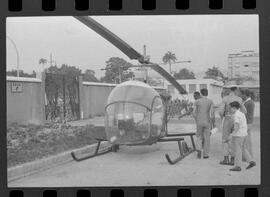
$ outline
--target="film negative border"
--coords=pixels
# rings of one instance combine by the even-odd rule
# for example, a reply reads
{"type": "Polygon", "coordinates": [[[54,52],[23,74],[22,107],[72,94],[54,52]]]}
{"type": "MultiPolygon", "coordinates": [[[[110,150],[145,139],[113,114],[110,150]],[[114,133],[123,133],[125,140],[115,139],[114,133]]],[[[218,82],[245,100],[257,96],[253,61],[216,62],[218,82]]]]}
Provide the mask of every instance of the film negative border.
{"type": "Polygon", "coordinates": [[[212,188],[203,190],[197,188],[191,189],[193,188],[173,189],[142,189],[131,188],[117,189],[102,189],[102,191],[97,189],[50,189],[24,189],[24,191],[20,190],[11,190],[9,194],[10,197],[24,197],[31,196],[35,193],[35,196],[50,197],[68,196],[73,197],[91,197],[96,196],[117,197],[134,196],[149,197],[153,197],[166,196],[169,194],[170,196],[181,197],[203,196],[216,197],[238,196],[249,197],[257,197],[261,196],[257,188],[248,188],[238,189],[240,188],[229,190],[231,189],[223,189],[221,186],[216,188],[212,188]]]}
{"type": "Polygon", "coordinates": [[[138,0],[134,1],[130,0],[99,0],[101,1],[93,0],[45,0],[35,1],[27,0],[8,0],[4,6],[9,13],[8,15],[15,15],[25,13],[33,15],[33,14],[46,15],[55,15],[64,14],[67,9],[78,14],[88,13],[93,15],[96,14],[135,14],[131,12],[136,9],[136,14],[149,14],[149,12],[153,12],[150,14],[188,14],[192,12],[209,14],[229,12],[230,13],[246,14],[251,13],[257,13],[257,7],[260,7],[261,1],[251,0],[238,0],[234,1],[230,0],[200,0],[202,1],[194,0],[167,0],[165,5],[163,0],[138,0]],[[171,13],[168,13],[169,9],[171,13]]]}
{"type": "MultiPolygon", "coordinates": [[[[12,12],[18,12],[23,10],[23,0],[9,0],[8,6],[8,10],[12,12]]],[[[56,10],[57,0],[42,0],[41,7],[43,11],[54,11],[56,10]]],[[[89,0],[74,0],[74,9],[80,11],[85,11],[89,10],[89,6],[90,2],[89,0]]],[[[108,9],[111,10],[122,10],[123,4],[123,0],[108,0],[108,9]]],[[[141,0],[142,8],[144,10],[155,10],[156,6],[157,0],[141,0]]],[[[189,9],[190,1],[191,0],[175,0],[174,4],[176,9],[183,10],[189,9]]],[[[228,1],[224,0],[209,0],[208,3],[210,9],[222,9],[224,4],[228,1]]],[[[242,8],[245,9],[256,9],[256,0],[242,0],[242,8]]]]}
{"type": "MultiPolygon", "coordinates": [[[[270,106],[269,108],[270,91],[268,77],[270,74],[270,69],[268,65],[270,62],[269,50],[270,52],[270,5],[268,0],[220,0],[216,1],[212,0],[151,0],[150,4],[140,0],[62,0],[8,0],[0,1],[0,11],[1,15],[0,24],[0,37],[5,36],[5,21],[6,17],[17,16],[43,16],[52,15],[54,16],[69,15],[132,15],[193,14],[259,14],[260,42],[260,61],[261,89],[262,95],[261,102],[266,105],[261,110],[261,130],[269,131],[270,106]]],[[[270,196],[269,171],[270,161],[268,156],[270,148],[269,144],[270,134],[262,131],[261,136],[261,156],[262,181],[260,186],[222,186],[182,187],[178,186],[172,187],[136,187],[114,188],[51,188],[7,188],[7,184],[6,163],[1,162],[1,167],[0,190],[1,196],[38,196],[59,196],[95,196],[141,196],[178,196],[190,196],[194,197],[201,196],[243,196],[247,197],[252,196],[270,196]]],[[[1,132],[0,136],[0,158],[6,158],[6,145],[5,141],[6,137],[5,132],[1,132]]],[[[0,61],[1,65],[5,65],[5,39],[1,39],[1,48],[0,61]]],[[[5,97],[0,97],[1,109],[1,113],[6,112],[6,104],[5,97]]],[[[1,84],[5,83],[5,66],[0,66],[1,84]]],[[[5,131],[6,119],[1,117],[1,128],[5,131]]],[[[3,84],[1,87],[1,95],[6,95],[6,88],[3,84]]]]}

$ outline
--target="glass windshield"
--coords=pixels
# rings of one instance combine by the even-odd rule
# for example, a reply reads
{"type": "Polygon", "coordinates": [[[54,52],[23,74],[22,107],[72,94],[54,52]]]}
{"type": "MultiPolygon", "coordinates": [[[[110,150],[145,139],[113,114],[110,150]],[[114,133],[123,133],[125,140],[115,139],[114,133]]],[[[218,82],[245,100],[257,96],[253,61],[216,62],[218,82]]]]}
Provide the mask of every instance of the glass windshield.
{"type": "Polygon", "coordinates": [[[162,128],[163,122],[164,111],[164,107],[162,101],[160,97],[156,97],[153,101],[152,111],[151,124],[151,132],[152,136],[159,136],[162,128]]]}
{"type": "Polygon", "coordinates": [[[107,106],[106,111],[106,130],[107,138],[111,143],[120,144],[131,144],[140,143],[144,141],[149,137],[150,123],[150,110],[145,107],[139,104],[126,102],[117,102],[107,106]]]}
{"type": "Polygon", "coordinates": [[[140,86],[130,85],[126,84],[128,85],[120,85],[114,89],[113,90],[110,95],[108,99],[108,104],[115,102],[121,101],[132,102],[138,103],[147,107],[150,109],[154,97],[159,95],[154,89],[149,86],[140,86]]]}

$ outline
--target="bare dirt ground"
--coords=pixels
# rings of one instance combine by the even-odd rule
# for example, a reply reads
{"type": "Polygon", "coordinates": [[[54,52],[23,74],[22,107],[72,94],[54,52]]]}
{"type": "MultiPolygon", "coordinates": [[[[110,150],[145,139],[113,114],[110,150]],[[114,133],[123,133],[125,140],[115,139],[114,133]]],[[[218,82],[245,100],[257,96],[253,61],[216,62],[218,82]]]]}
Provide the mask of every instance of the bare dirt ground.
{"type": "MultiPolygon", "coordinates": [[[[169,153],[173,157],[178,155],[177,143],[160,143],[150,146],[130,147],[124,146],[120,148],[119,152],[115,153],[110,153],[105,155],[80,162],[72,162],[8,183],[8,187],[74,187],[78,186],[82,187],[113,186],[154,186],[169,185],[171,186],[182,185],[255,185],[260,184],[260,134],[259,119],[257,118],[252,130],[252,135],[254,159],[258,165],[253,168],[246,170],[247,163],[243,163],[241,172],[234,172],[228,171],[232,166],[223,166],[218,163],[222,159],[221,138],[221,132],[217,133],[211,136],[211,153],[209,159],[196,159],[196,152],[190,155],[175,165],[169,165],[164,157],[165,153],[169,153]]],[[[178,132],[192,132],[196,130],[192,120],[185,119],[180,121],[173,119],[169,125],[169,129],[178,132]]],[[[186,141],[190,144],[188,137],[186,141]]]]}

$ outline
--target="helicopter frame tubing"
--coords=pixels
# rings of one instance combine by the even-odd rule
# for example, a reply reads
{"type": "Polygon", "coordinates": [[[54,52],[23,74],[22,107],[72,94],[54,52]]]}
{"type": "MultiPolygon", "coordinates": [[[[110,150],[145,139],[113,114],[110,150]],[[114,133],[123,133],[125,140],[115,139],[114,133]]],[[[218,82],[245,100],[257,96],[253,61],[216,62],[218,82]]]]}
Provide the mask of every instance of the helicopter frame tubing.
{"type": "Polygon", "coordinates": [[[74,152],[71,152],[71,155],[74,160],[78,162],[88,159],[98,156],[111,152],[117,152],[118,148],[119,150],[119,145],[113,145],[108,148],[107,148],[101,152],[99,152],[100,146],[102,142],[107,141],[106,139],[96,138],[97,142],[98,140],[94,154],[88,156],[82,157],[80,157],[80,158],[76,156],[74,152]]]}
{"type": "Polygon", "coordinates": [[[165,114],[164,118],[165,128],[165,135],[164,137],[159,139],[158,142],[163,142],[176,141],[178,144],[178,146],[180,154],[176,159],[172,160],[168,154],[165,154],[165,156],[167,160],[170,164],[175,164],[180,161],[185,157],[194,152],[197,151],[194,139],[195,132],[181,133],[171,133],[171,135],[168,131],[168,124],[169,120],[167,108],[167,101],[165,104],[165,114]],[[192,147],[190,150],[186,144],[183,137],[190,137],[192,147]],[[182,142],[184,142],[184,146],[183,144],[182,142]]]}
{"type": "Polygon", "coordinates": [[[165,142],[176,141],[178,145],[180,155],[175,159],[170,159],[172,158],[168,155],[170,154],[165,154],[165,156],[169,164],[175,164],[180,161],[187,156],[197,150],[196,149],[196,148],[193,136],[196,134],[194,133],[183,133],[179,134],[167,134],[166,137],[159,139],[158,142],[165,142]],[[191,140],[192,146],[192,148],[189,148],[185,142],[183,137],[185,136],[189,136],[191,140]]]}

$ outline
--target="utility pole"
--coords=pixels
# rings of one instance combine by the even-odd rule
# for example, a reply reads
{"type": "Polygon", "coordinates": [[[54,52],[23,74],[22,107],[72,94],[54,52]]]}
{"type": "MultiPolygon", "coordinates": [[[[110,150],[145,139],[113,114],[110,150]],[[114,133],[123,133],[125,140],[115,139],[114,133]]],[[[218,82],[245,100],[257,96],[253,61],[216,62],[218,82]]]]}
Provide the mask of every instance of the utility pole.
{"type": "MultiPolygon", "coordinates": [[[[122,66],[118,66],[118,76],[119,82],[118,80],[119,84],[122,83],[122,75],[123,69],[122,71],[122,66]]],[[[107,65],[107,67],[102,69],[99,70],[111,70],[112,68],[112,66],[111,65],[107,65]]],[[[116,85],[117,83],[117,75],[115,79],[114,80],[116,85]]]]}
{"type": "Polygon", "coordinates": [[[7,38],[11,43],[15,49],[17,57],[17,77],[19,77],[19,67],[20,63],[19,62],[19,53],[16,45],[13,39],[12,39],[8,36],[6,36],[7,38]]]}
{"type": "Polygon", "coordinates": [[[65,89],[66,84],[65,86],[66,82],[65,84],[65,75],[62,75],[63,79],[62,77],[63,82],[62,80],[63,86],[63,118],[65,122],[66,116],[66,93],[65,95],[66,91],[65,93],[66,87],[65,89]]]}
{"type": "Polygon", "coordinates": [[[50,66],[53,66],[53,62],[56,66],[56,61],[54,59],[53,61],[52,54],[51,52],[50,55],[50,62],[49,60],[50,66]]]}
{"type": "MultiPolygon", "coordinates": [[[[148,58],[146,54],[146,45],[143,45],[143,56],[145,61],[146,59],[147,58],[148,58]]],[[[147,83],[148,79],[148,68],[146,67],[144,68],[145,74],[145,79],[144,79],[147,83]]]]}
{"type": "Polygon", "coordinates": [[[50,53],[50,66],[52,66],[52,53],[50,53]]]}

